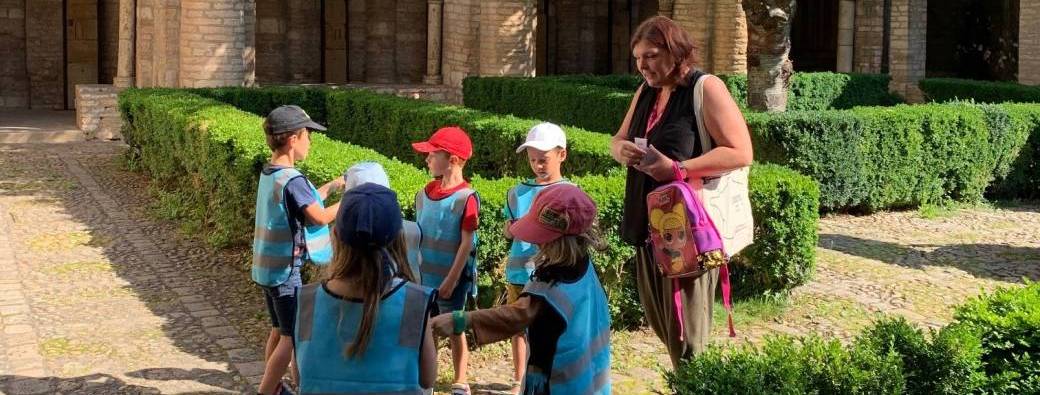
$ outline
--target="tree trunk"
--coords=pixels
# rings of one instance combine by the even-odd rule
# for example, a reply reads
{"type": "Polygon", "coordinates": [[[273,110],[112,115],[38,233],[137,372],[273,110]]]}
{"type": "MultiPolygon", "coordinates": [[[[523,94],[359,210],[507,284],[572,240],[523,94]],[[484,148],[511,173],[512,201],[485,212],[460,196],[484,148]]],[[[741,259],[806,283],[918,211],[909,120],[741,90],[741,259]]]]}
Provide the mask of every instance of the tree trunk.
{"type": "Polygon", "coordinates": [[[796,0],[742,0],[748,27],[748,50],[747,54],[748,68],[748,107],[759,111],[782,112],[786,110],[788,86],[793,69],[789,56],[791,46],[790,37],[791,25],[796,5],[796,0]]]}

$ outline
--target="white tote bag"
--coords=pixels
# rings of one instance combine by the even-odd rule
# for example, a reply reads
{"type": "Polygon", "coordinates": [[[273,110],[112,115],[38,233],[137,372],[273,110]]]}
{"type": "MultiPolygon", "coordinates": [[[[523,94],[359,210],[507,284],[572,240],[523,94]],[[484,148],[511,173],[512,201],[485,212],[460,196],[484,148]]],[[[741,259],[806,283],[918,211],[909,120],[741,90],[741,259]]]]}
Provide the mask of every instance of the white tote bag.
{"type": "MultiPolygon", "coordinates": [[[[718,229],[727,255],[734,256],[753,242],[754,232],[754,225],[749,197],[749,186],[748,181],[749,167],[742,167],[723,174],[715,178],[704,181],[703,186],[693,185],[702,200],[705,209],[718,229]]],[[[702,147],[702,153],[706,153],[712,149],[714,144],[704,124],[702,115],[703,83],[709,75],[705,73],[695,83],[693,104],[702,147]]]]}

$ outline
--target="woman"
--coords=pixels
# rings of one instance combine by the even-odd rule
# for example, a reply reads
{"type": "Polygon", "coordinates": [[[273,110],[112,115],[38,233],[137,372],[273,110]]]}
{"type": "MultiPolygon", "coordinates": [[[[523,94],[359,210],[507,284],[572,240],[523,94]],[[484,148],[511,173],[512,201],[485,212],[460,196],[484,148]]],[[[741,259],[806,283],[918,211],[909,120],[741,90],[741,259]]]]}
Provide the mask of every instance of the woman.
{"type": "Polygon", "coordinates": [[[658,186],[675,179],[677,171],[697,185],[704,178],[718,175],[750,164],[752,160],[751,140],[745,121],[736,104],[722,81],[715,76],[708,76],[703,84],[702,120],[715,147],[703,156],[692,101],[694,84],[703,73],[694,68],[697,54],[690,35],[669,18],[658,16],[641,23],[630,42],[637,67],[645,81],[637,90],[620,127],[612,140],[611,153],[615,160],[628,167],[624,210],[620,232],[623,241],[636,247],[635,266],[638,293],[650,325],[666,345],[674,366],[705,349],[712,325],[712,309],[718,277],[718,269],[695,279],[682,279],[678,281],[683,308],[684,334],[680,334],[680,327],[673,297],[673,281],[661,275],[646,244],[648,236],[646,195],[658,186]],[[635,138],[646,139],[646,149],[635,143],[635,138]]]}

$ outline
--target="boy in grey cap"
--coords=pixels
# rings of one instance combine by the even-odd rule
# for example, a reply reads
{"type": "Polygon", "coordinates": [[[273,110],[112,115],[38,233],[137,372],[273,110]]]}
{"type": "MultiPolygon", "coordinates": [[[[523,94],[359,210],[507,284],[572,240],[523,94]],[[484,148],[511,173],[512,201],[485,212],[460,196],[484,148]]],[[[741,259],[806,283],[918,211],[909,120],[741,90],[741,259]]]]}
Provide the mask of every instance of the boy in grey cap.
{"type": "Polygon", "coordinates": [[[251,277],[263,290],[272,325],[265,349],[266,367],[258,392],[265,395],[292,393],[281,381],[289,365],[293,352],[293,337],[297,303],[297,290],[302,284],[300,269],[305,261],[324,266],[331,261],[332,253],[328,224],[334,220],[340,203],[325,208],[323,201],[332,189],[343,189],[344,181],[341,176],[317,189],[295,166],[294,162],[305,159],[310,149],[310,130],[325,131],[325,127],[313,122],[303,109],[293,104],[275,108],[265,119],[264,128],[267,143],[272,151],[271,161],[261,170],[256,201],[256,216],[251,277]]]}

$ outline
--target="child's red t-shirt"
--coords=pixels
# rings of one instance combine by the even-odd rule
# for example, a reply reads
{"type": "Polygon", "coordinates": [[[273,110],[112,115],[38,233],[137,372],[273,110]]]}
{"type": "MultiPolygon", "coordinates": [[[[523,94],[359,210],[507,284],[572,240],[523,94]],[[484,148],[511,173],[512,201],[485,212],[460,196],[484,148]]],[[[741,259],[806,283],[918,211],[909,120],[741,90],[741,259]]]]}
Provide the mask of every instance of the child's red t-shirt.
{"type": "MultiPolygon", "coordinates": [[[[461,229],[472,232],[476,232],[478,225],[478,218],[479,206],[476,197],[472,195],[467,200],[461,223],[461,229]]],[[[449,189],[442,189],[440,180],[435,179],[426,185],[424,189],[428,197],[432,200],[437,200],[445,198],[458,191],[465,188],[470,188],[470,184],[465,181],[449,189]]]]}

